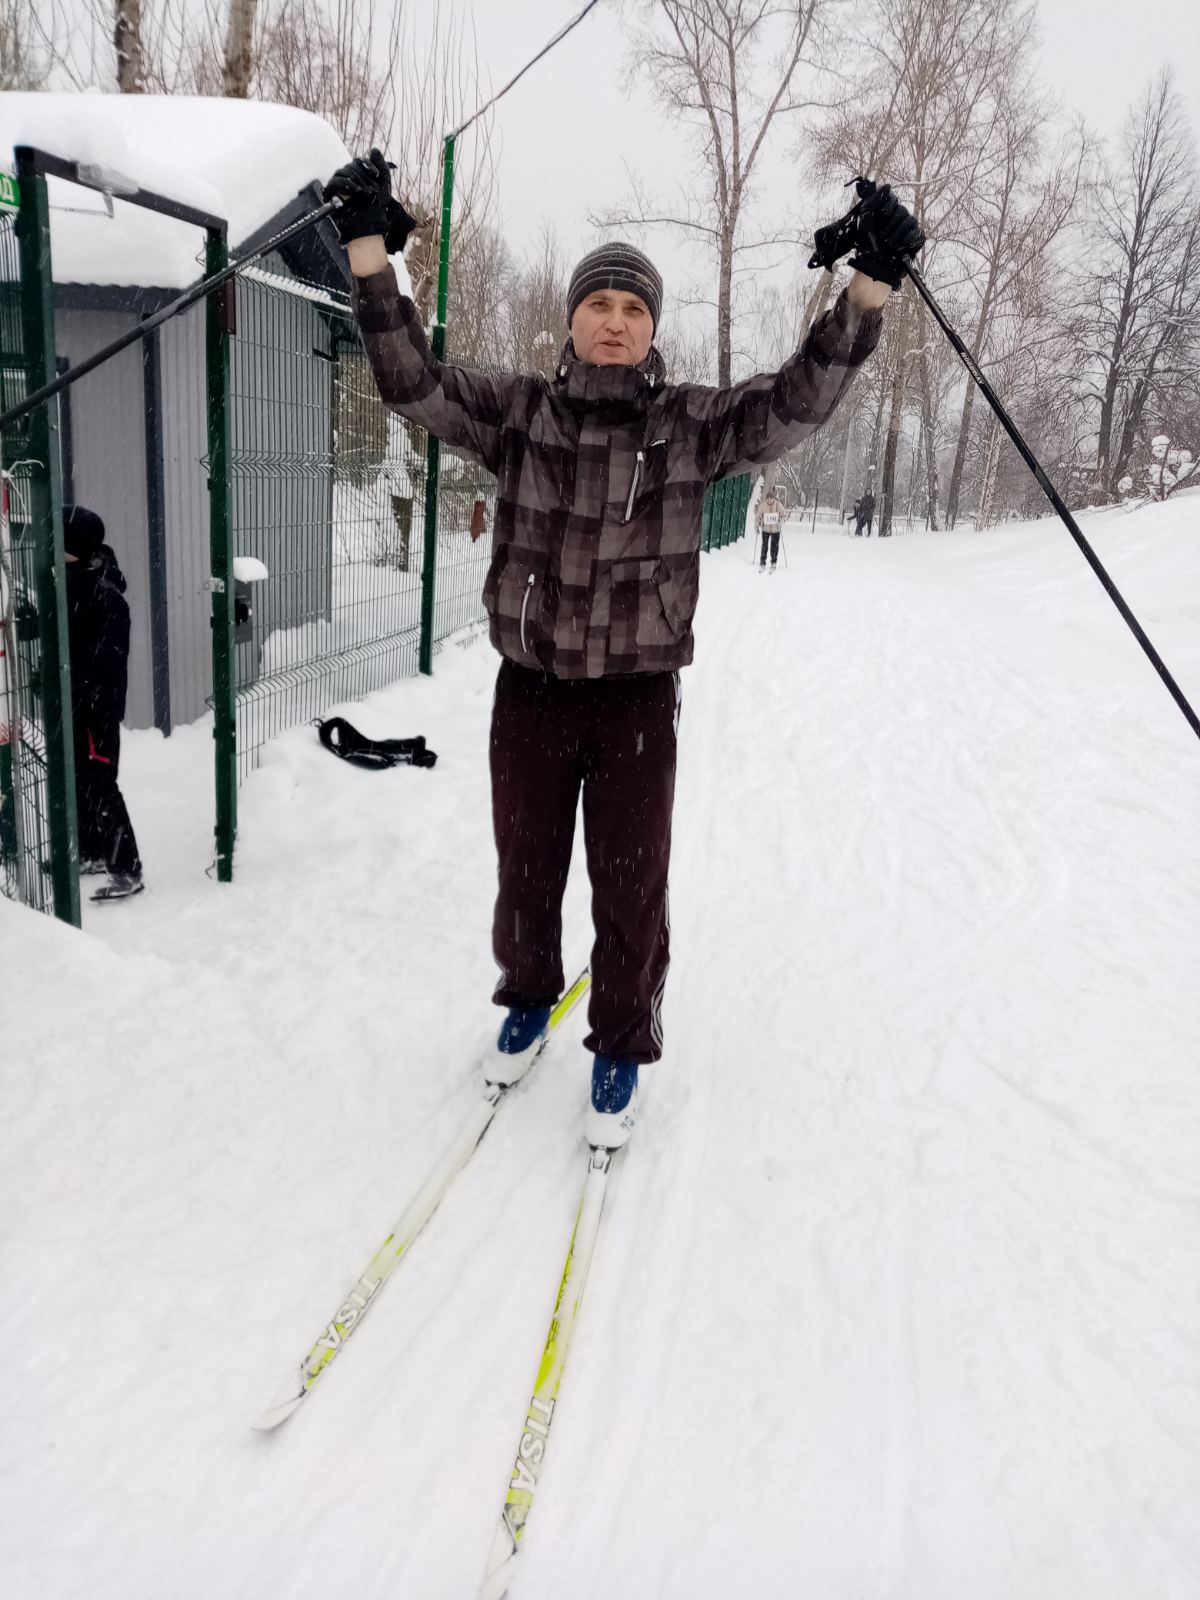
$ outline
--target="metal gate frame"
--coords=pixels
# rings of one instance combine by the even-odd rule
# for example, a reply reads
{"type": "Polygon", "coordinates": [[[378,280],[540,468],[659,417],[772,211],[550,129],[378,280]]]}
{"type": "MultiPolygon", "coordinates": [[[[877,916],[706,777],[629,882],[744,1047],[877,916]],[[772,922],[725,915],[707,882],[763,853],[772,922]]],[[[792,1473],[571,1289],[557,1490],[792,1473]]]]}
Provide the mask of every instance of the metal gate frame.
{"type": "MultiPolygon", "coordinates": [[[[79,871],[62,517],[63,513],[57,403],[36,406],[25,421],[21,439],[4,442],[4,466],[9,469],[19,455],[25,465],[34,572],[40,662],[36,690],[41,712],[49,801],[49,869],[54,915],[78,927],[80,921],[79,871]]],[[[20,207],[16,218],[26,393],[31,393],[56,378],[54,296],[47,179],[53,177],[200,228],[206,236],[206,271],[214,271],[228,260],[226,220],[139,186],[127,177],[87,163],[70,161],[29,146],[14,150],[20,207]]],[[[228,349],[231,299],[218,293],[206,301],[207,406],[210,504],[210,545],[214,668],[224,669],[224,684],[214,679],[217,802],[216,845],[218,879],[230,880],[236,820],[236,770],[232,702],[232,668],[234,599],[229,548],[228,435],[228,349]]]]}

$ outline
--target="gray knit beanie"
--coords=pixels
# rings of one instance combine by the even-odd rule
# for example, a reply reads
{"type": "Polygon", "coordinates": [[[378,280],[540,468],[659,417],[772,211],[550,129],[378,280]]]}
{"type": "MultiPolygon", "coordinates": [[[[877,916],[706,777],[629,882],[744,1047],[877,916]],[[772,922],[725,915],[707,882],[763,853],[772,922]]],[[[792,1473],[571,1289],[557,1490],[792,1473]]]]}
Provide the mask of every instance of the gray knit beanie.
{"type": "Polygon", "coordinates": [[[568,324],[578,307],[587,296],[599,290],[610,289],[628,291],[638,296],[646,303],[656,332],[660,317],[662,300],[662,279],[656,268],[642,252],[627,243],[614,242],[604,244],[590,252],[578,263],[571,278],[568,293],[568,324]]]}

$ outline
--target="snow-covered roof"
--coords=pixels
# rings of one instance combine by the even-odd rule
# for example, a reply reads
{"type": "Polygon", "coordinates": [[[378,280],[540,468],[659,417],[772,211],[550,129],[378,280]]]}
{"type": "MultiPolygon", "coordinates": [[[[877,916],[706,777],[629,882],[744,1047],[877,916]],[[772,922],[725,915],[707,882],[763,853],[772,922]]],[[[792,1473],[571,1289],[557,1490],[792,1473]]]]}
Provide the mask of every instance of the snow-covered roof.
{"type": "MultiPolygon", "coordinates": [[[[0,93],[0,163],[9,164],[14,146],[30,145],[68,160],[100,165],[135,181],[140,187],[227,219],[231,249],[260,229],[314,180],[324,182],[349,156],[339,134],[319,116],[293,107],[232,99],[118,94],[0,93]]],[[[56,282],[184,288],[200,276],[203,238],[197,229],[115,198],[110,218],[102,194],[51,178],[49,186],[52,255],[56,282]]]]}

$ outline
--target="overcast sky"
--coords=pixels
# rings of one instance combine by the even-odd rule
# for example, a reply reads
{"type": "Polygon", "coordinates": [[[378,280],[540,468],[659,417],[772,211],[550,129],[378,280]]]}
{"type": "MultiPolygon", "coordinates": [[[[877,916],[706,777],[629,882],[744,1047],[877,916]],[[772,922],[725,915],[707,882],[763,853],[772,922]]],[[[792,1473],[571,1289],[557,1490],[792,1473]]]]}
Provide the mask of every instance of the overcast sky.
{"type": "MultiPolygon", "coordinates": [[[[584,250],[592,236],[587,210],[617,202],[626,191],[626,161],[665,196],[686,176],[687,141],[656,112],[644,83],[631,95],[624,90],[626,52],[620,7],[612,0],[604,1],[498,105],[495,124],[501,143],[499,166],[499,210],[516,249],[533,240],[543,216],[554,223],[572,260],[584,250]]],[[[1200,134],[1200,24],[1195,0],[1039,0],[1042,40],[1033,66],[1100,134],[1115,135],[1129,103],[1166,60],[1172,62],[1194,126],[1200,134]]],[[[580,0],[460,0],[463,10],[473,19],[483,67],[498,88],[580,9],[580,0]]],[[[664,271],[669,287],[688,273],[689,256],[663,232],[643,240],[664,271]]],[[[793,193],[781,148],[771,170],[768,194],[786,211],[793,193]]]]}

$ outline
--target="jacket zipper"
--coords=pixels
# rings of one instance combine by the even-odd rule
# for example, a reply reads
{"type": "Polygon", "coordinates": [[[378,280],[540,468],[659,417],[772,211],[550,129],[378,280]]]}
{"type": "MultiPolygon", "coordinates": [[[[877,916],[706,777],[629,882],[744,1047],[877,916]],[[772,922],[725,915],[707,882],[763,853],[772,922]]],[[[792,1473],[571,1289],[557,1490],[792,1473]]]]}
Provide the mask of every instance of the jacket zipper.
{"type": "Polygon", "coordinates": [[[520,623],[520,635],[523,652],[528,653],[528,645],[526,639],[526,618],[529,601],[535,582],[535,574],[530,572],[527,582],[521,610],[520,623]]]}
{"type": "Polygon", "coordinates": [[[636,455],[635,465],[626,505],[623,524],[627,524],[631,520],[633,507],[641,472],[645,457],[644,451],[639,449],[636,455]]]}
{"type": "Polygon", "coordinates": [[[637,451],[634,470],[625,509],[622,525],[629,523],[632,518],[633,506],[640,480],[642,468],[645,462],[647,450],[651,450],[667,444],[667,439],[663,437],[651,441],[645,450],[641,449],[637,451]]]}

